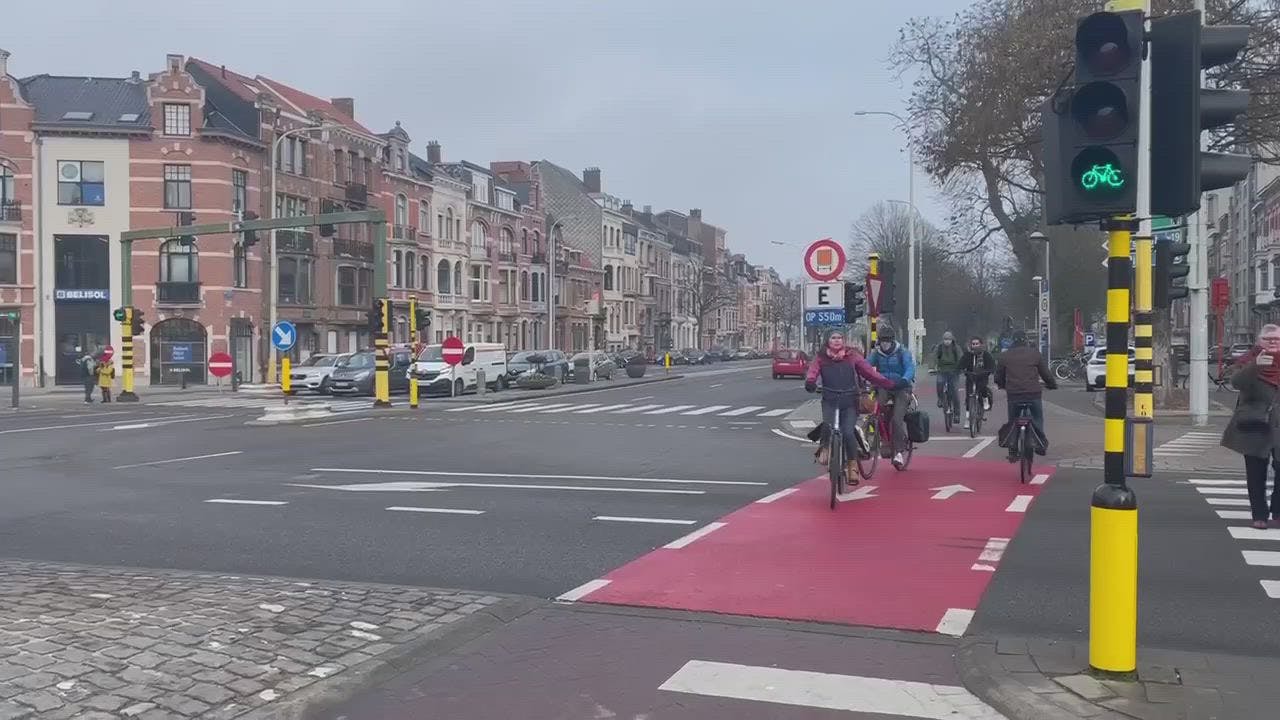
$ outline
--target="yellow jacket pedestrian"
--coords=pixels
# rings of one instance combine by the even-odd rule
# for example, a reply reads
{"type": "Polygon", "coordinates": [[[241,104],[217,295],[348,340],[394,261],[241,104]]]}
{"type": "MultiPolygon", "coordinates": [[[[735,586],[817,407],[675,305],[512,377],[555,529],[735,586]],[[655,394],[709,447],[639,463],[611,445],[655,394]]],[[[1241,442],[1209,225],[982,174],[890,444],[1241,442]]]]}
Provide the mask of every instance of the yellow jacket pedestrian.
{"type": "Polygon", "coordinates": [[[109,360],[100,362],[97,370],[98,382],[102,395],[102,402],[107,403],[111,402],[111,392],[113,381],[115,374],[114,365],[109,360]]]}

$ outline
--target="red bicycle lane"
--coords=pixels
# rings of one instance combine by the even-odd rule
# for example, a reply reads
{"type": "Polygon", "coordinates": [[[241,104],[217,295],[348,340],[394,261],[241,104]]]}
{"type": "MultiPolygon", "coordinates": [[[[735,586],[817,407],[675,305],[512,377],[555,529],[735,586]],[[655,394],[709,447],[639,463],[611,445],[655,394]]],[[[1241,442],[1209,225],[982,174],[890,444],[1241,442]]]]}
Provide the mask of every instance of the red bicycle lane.
{"type": "Polygon", "coordinates": [[[1005,551],[1052,469],[1039,467],[1030,485],[1019,483],[1017,467],[1006,463],[963,458],[916,455],[908,470],[900,473],[883,462],[873,477],[845,496],[834,511],[829,509],[829,480],[821,476],[763,498],[561,596],[560,600],[835,623],[962,635],[1005,551]]]}

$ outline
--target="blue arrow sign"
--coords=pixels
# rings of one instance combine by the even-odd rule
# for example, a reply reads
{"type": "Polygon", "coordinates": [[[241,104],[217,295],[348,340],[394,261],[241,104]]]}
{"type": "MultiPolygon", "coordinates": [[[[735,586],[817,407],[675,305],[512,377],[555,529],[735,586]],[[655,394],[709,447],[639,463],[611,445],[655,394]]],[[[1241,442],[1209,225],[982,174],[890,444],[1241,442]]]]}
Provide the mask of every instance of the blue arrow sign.
{"type": "Polygon", "coordinates": [[[282,320],[277,322],[272,329],[271,340],[272,344],[278,351],[285,352],[289,350],[295,345],[297,338],[297,332],[295,326],[289,321],[282,320]]]}

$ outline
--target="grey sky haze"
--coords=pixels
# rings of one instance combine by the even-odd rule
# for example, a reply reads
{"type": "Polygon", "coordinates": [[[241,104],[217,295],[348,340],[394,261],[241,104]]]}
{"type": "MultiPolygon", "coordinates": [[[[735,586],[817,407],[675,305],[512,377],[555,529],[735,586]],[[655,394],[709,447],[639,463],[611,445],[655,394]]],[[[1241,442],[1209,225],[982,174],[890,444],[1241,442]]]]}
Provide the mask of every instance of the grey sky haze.
{"type": "MultiPolygon", "coordinates": [[[[637,0],[627,3],[602,0],[440,0],[178,1],[139,0],[38,2],[10,0],[0,25],[0,46],[11,51],[10,73],[125,76],[132,70],[157,73],[169,51],[194,56],[248,74],[266,75],[321,97],[353,96],[360,121],[380,133],[400,119],[421,155],[428,140],[440,140],[446,160],[548,159],[571,169],[601,166],[605,191],[657,209],[701,207],[707,220],[728,229],[731,246],[754,262],[775,265],[786,277],[801,274],[799,249],[771,245],[773,240],[801,245],[825,235],[845,240],[850,222],[878,200],[906,198],[905,142],[888,117],[852,117],[856,109],[901,111],[907,93],[883,62],[901,24],[915,14],[950,16],[966,4],[963,0],[904,0],[890,4],[858,0],[637,0]]],[[[921,175],[917,175],[918,204],[929,219],[944,216],[921,175]]]]}

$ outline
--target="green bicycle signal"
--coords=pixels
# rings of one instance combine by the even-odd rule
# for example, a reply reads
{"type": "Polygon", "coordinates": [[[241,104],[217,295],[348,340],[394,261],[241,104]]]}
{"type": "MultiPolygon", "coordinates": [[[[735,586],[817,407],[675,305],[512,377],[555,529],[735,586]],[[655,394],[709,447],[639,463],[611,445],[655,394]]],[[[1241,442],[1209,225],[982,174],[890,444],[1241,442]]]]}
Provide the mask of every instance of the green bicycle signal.
{"type": "Polygon", "coordinates": [[[1087,191],[1092,191],[1101,189],[1118,190],[1124,187],[1126,180],[1123,176],[1121,170],[1110,163],[1094,164],[1080,176],[1080,186],[1087,191]]]}

